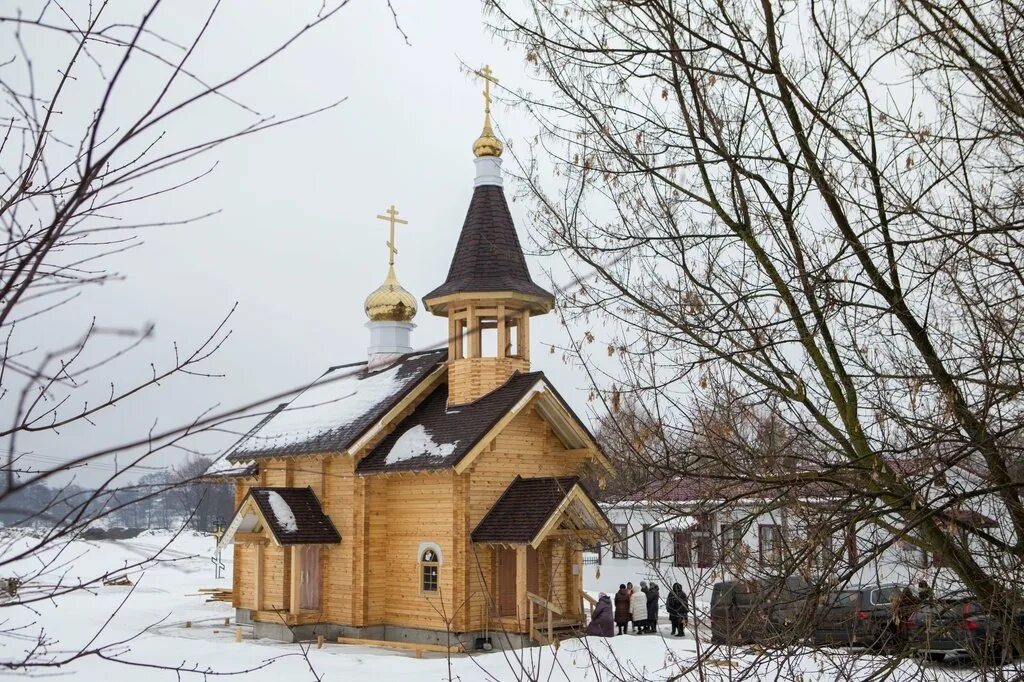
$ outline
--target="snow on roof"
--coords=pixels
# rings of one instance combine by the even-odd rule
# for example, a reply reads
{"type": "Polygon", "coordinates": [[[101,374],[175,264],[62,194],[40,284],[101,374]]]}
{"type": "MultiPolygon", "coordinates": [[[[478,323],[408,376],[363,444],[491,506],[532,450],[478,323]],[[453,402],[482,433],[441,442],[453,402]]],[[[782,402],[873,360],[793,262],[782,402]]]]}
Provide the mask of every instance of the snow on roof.
{"type": "Polygon", "coordinates": [[[298,531],[298,526],[295,515],[290,507],[277,491],[267,491],[267,500],[278,525],[284,532],[294,533],[298,531]]]}
{"type": "Polygon", "coordinates": [[[458,440],[450,443],[436,443],[423,424],[417,424],[401,435],[390,449],[385,459],[385,464],[389,465],[419,457],[429,457],[442,458],[451,455],[455,450],[458,444],[458,440]]]}
{"type": "Polygon", "coordinates": [[[272,450],[298,442],[342,424],[349,422],[397,391],[403,385],[396,379],[401,366],[397,366],[380,373],[363,378],[357,374],[346,376],[340,372],[331,372],[309,386],[277,414],[261,429],[250,437],[248,445],[255,445],[260,450],[272,450]]]}
{"type": "Polygon", "coordinates": [[[205,472],[203,476],[212,477],[226,477],[243,476],[248,475],[253,464],[251,460],[237,461],[232,461],[225,457],[221,457],[212,464],[205,472]]]}
{"type": "Polygon", "coordinates": [[[343,451],[406,393],[444,360],[447,351],[432,351],[405,357],[389,368],[375,373],[368,373],[365,363],[331,368],[288,403],[280,406],[240,441],[227,458],[235,463],[259,457],[337,451],[343,451]]]}

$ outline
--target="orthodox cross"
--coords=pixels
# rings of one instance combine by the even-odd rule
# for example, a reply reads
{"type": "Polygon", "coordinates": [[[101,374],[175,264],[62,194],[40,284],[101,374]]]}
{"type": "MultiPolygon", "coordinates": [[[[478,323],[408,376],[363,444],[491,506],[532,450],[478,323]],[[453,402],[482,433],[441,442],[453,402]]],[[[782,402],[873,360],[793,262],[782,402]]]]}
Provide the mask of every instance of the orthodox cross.
{"type": "Polygon", "coordinates": [[[485,114],[489,115],[491,102],[492,101],[490,87],[492,83],[496,84],[500,81],[492,75],[493,73],[489,65],[485,65],[477,74],[484,79],[484,89],[483,93],[485,100],[485,114]]]}
{"type": "Polygon", "coordinates": [[[378,215],[377,219],[385,221],[389,223],[389,240],[387,244],[389,251],[389,265],[393,267],[397,251],[395,244],[395,224],[408,224],[408,220],[398,219],[398,212],[393,204],[383,215],[378,215]]]}

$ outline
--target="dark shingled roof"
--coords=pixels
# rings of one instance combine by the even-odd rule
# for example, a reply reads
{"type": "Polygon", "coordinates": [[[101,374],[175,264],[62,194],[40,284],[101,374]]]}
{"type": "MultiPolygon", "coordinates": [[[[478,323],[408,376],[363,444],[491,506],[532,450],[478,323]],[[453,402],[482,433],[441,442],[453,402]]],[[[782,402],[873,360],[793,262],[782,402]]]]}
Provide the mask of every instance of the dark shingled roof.
{"type": "Polygon", "coordinates": [[[475,542],[493,542],[519,544],[531,542],[565,498],[574,485],[579,482],[579,477],[573,476],[558,478],[522,478],[517,476],[472,532],[471,539],[475,542]]]}
{"type": "Polygon", "coordinates": [[[553,302],[553,295],[532,281],[503,191],[500,186],[484,185],[475,188],[448,274],[446,281],[424,297],[424,301],[454,293],[508,291],[542,297],[553,302]]]}
{"type": "Polygon", "coordinates": [[[227,462],[238,463],[250,462],[260,458],[344,451],[350,446],[429,374],[443,364],[448,356],[446,348],[424,352],[409,354],[379,371],[368,372],[365,362],[332,367],[289,402],[281,404],[243,437],[226,456],[227,462]]]}
{"type": "Polygon", "coordinates": [[[515,373],[504,385],[472,403],[447,409],[448,386],[444,383],[438,385],[428,397],[358,464],[357,473],[363,474],[384,472],[436,470],[452,467],[460,461],[500,419],[540,381],[544,381],[543,372],[515,373]],[[424,449],[424,454],[388,464],[386,460],[394,445],[403,434],[416,426],[422,426],[433,442],[441,446],[445,454],[441,455],[431,454],[424,449]]]}
{"type": "Polygon", "coordinates": [[[249,489],[247,497],[251,497],[260,510],[276,540],[281,545],[320,544],[338,544],[341,540],[341,536],[328,516],[324,513],[320,503],[310,487],[303,488],[289,487],[254,487],[249,489]],[[289,531],[283,527],[270,502],[271,493],[277,493],[289,507],[296,520],[297,531],[289,531]]]}

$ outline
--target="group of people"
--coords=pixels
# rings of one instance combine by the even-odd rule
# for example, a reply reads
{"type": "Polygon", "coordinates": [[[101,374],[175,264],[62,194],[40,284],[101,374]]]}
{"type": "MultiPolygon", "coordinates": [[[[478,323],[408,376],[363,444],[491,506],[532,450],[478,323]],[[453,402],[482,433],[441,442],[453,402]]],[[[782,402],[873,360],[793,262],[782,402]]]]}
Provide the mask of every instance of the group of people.
{"type": "MultiPolygon", "coordinates": [[[[660,602],[660,588],[655,582],[640,581],[640,590],[635,590],[632,582],[620,584],[619,589],[614,596],[614,608],[611,599],[605,592],[600,593],[592,614],[591,621],[586,630],[586,635],[612,637],[617,626],[617,634],[622,635],[627,633],[631,627],[634,634],[651,633],[656,632],[660,602]]],[[[675,583],[665,601],[673,636],[683,636],[688,613],[687,596],[679,583],[675,583]]]]}

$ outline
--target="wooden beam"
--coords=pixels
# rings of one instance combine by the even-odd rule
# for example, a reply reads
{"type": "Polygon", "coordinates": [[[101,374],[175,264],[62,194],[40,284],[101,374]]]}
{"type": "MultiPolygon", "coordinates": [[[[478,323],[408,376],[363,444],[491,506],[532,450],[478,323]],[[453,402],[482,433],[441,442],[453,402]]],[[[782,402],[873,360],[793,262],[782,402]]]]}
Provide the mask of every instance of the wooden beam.
{"type": "Polygon", "coordinates": [[[264,579],[264,545],[259,543],[256,547],[256,570],[255,583],[254,610],[259,612],[262,608],[262,595],[264,579]]]}
{"type": "Polygon", "coordinates": [[[520,319],[518,333],[519,353],[522,358],[528,361],[530,357],[529,323],[530,317],[528,312],[524,311],[520,319]]]}
{"type": "Polygon", "coordinates": [[[261,532],[237,532],[234,536],[234,543],[262,545],[268,542],[267,537],[261,532]]]}
{"type": "Polygon", "coordinates": [[[458,359],[461,355],[461,333],[459,333],[459,324],[455,317],[451,316],[449,320],[448,328],[449,340],[448,344],[450,360],[458,359]]]}
{"type": "Polygon", "coordinates": [[[422,652],[451,653],[460,653],[464,651],[463,644],[458,643],[448,646],[437,644],[432,644],[398,641],[377,640],[369,639],[345,637],[337,637],[338,644],[350,644],[362,646],[369,646],[407,650],[411,650],[417,653],[417,658],[422,652]]]}
{"type": "Polygon", "coordinates": [[[470,346],[468,357],[475,358],[481,357],[481,331],[479,327],[479,319],[475,308],[471,305],[469,308],[468,327],[470,346]]]}
{"type": "Polygon", "coordinates": [[[506,357],[506,348],[508,344],[508,338],[505,307],[503,304],[499,304],[497,310],[497,352],[496,357],[501,358],[506,357]]]}
{"type": "MultiPolygon", "coordinates": [[[[566,556],[567,562],[563,569],[566,574],[566,580],[568,584],[569,599],[569,603],[574,605],[578,603],[582,606],[581,596],[582,590],[582,552],[566,543],[566,556]],[[574,572],[573,567],[578,565],[580,568],[574,572]]],[[[583,615],[582,609],[579,615],[583,615]]]]}
{"type": "Polygon", "coordinates": [[[298,615],[300,611],[300,583],[301,553],[298,546],[293,546],[287,547],[290,555],[289,612],[294,615],[298,615]]]}
{"type": "Polygon", "coordinates": [[[526,545],[518,545],[516,548],[516,599],[519,620],[521,623],[529,605],[527,595],[527,549],[526,545]]]}

